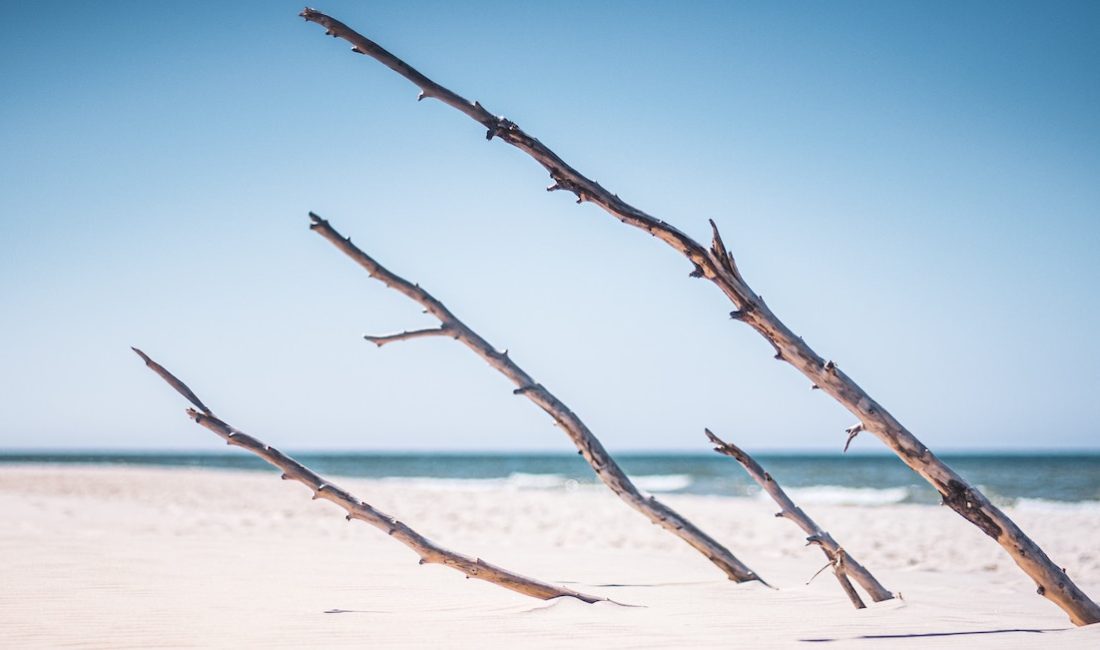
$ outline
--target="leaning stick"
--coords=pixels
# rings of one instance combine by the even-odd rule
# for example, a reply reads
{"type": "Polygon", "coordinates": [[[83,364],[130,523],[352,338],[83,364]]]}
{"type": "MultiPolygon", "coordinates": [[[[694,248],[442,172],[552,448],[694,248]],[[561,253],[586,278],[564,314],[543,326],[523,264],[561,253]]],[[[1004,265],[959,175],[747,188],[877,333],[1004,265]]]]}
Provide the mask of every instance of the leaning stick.
{"type": "Polygon", "coordinates": [[[414,68],[341,22],[308,7],[299,15],[326,28],[326,34],[349,41],[354,52],[372,57],[420,87],[419,99],[435,98],[472,118],[487,129],[486,139],[497,137],[525,152],[546,169],[553,181],[547,191],[563,190],[575,194],[578,203],[591,201],[624,223],[645,231],[682,253],[694,266],[692,277],[704,277],[718,286],[736,308],[729,316],[752,327],[774,347],[776,359],[789,363],[811,380],[813,387],[823,390],[858,418],[855,432],[869,430],[940,493],[944,503],[999,543],[1025,573],[1037,583],[1037,592],[1063,609],[1077,626],[1100,622],[1100,607],[1081,591],[1058,565],[1006,515],[927,448],[832,361],[826,361],[776,317],[742,277],[732,256],[725,248],[716,226],[712,220],[713,241],[709,249],[674,227],[634,207],[565,163],[557,154],[504,117],[493,115],[477,102],[472,102],[431,80],[414,68]]]}
{"type": "Polygon", "coordinates": [[[228,445],[246,449],[283,471],[282,479],[299,481],[312,491],[314,500],[323,499],[331,502],[347,511],[346,520],[356,519],[378,528],[411,549],[420,556],[419,564],[440,564],[462,572],[469,578],[483,580],[525,595],[544,600],[568,596],[590,603],[607,600],[529,578],[490,564],[480,559],[451,551],[437,545],[393,517],[378,510],[310,470],[291,457],[259,440],[232,427],[211,413],[185,384],[137,348],[132,348],[151,369],[201,411],[189,407],[187,414],[196,422],[223,438],[228,445]]]}
{"type": "Polygon", "coordinates": [[[723,441],[709,430],[705,429],[706,436],[715,446],[715,451],[735,459],[758,485],[780,506],[780,512],[775,516],[787,519],[798,526],[808,535],[807,542],[819,546],[832,566],[836,577],[856,608],[863,608],[864,604],[852,587],[848,577],[850,573],[876,603],[895,597],[871,573],[847,553],[834,539],[795,504],[769,473],[764,470],[754,458],[734,444],[723,441]]]}
{"type": "Polygon", "coordinates": [[[408,332],[387,336],[365,336],[366,340],[381,346],[391,342],[429,336],[444,336],[458,340],[515,384],[514,394],[523,395],[548,413],[569,436],[603,483],[630,506],[696,549],[722,570],[729,579],[739,582],[762,580],[727,549],[682,516],[653,497],[643,495],[630,480],[586,425],[569,408],[511,360],[507,351],[499,352],[484,339],[461,321],[439,301],[418,285],[411,283],[388,270],[339,233],[325,220],[311,212],[311,229],[333,244],[367,271],[369,275],[419,304],[442,323],[438,328],[408,332]]]}

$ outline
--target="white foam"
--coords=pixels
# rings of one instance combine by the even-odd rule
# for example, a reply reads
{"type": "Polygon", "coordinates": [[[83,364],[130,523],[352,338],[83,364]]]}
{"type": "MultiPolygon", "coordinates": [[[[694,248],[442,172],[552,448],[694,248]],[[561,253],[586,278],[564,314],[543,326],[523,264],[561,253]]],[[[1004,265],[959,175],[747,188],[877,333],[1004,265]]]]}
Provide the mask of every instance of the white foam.
{"type": "Polygon", "coordinates": [[[647,475],[632,477],[632,480],[638,488],[650,492],[671,492],[685,489],[691,486],[693,480],[691,476],[686,474],[672,474],[668,475],[647,475]]]}
{"type": "MultiPolygon", "coordinates": [[[[488,478],[447,478],[420,476],[416,477],[386,477],[375,480],[397,483],[414,488],[440,490],[466,490],[483,491],[499,489],[523,491],[532,490],[571,490],[588,487],[598,487],[596,483],[589,481],[578,481],[561,474],[544,474],[513,472],[508,477],[488,478]]],[[[671,492],[685,489],[693,483],[692,476],[685,474],[671,474],[667,475],[645,475],[631,478],[639,489],[649,492],[671,492]]]]}
{"type": "Polygon", "coordinates": [[[496,490],[507,487],[507,478],[449,478],[418,476],[410,476],[408,477],[385,477],[370,479],[386,483],[394,483],[414,489],[441,490],[461,490],[484,491],[496,490]]]}
{"type": "Polygon", "coordinates": [[[414,488],[436,490],[465,490],[482,491],[503,489],[508,490],[544,490],[571,489],[578,482],[560,474],[538,474],[515,472],[506,477],[484,478],[447,478],[423,476],[403,477],[386,477],[374,479],[389,483],[397,483],[414,488]]]}
{"type": "Polygon", "coordinates": [[[1017,510],[1054,512],[1076,512],[1093,513],[1100,512],[1100,501],[1095,500],[1071,502],[1036,498],[1018,498],[1012,507],[1017,510]]]}
{"type": "Polygon", "coordinates": [[[559,474],[538,474],[514,472],[508,476],[505,480],[507,486],[516,489],[524,490],[529,489],[560,489],[566,487],[571,480],[564,476],[559,474]]]}
{"type": "MultiPolygon", "coordinates": [[[[851,505],[864,506],[888,505],[904,502],[910,495],[909,489],[905,487],[879,488],[860,488],[824,485],[798,488],[789,488],[785,490],[797,504],[851,505]]],[[[762,491],[759,496],[765,499],[770,498],[762,491]]]]}

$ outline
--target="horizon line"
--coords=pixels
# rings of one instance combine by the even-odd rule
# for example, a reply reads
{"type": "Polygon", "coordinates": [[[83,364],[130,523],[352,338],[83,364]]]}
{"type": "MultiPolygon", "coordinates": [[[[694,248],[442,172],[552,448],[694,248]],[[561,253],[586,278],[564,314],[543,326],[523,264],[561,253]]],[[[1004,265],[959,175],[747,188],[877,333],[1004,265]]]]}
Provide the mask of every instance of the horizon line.
{"type": "MultiPolygon", "coordinates": [[[[496,448],[474,449],[402,449],[346,448],[318,449],[292,448],[289,453],[307,455],[339,455],[411,456],[420,455],[459,456],[518,456],[527,455],[550,456],[576,456],[576,451],[553,449],[518,449],[496,448]]],[[[230,449],[181,448],[145,448],[135,447],[101,448],[65,447],[51,448],[0,448],[0,458],[17,456],[114,455],[180,455],[213,456],[236,455],[241,452],[230,449]]],[[[1100,455],[1100,448],[1025,448],[1021,447],[995,448],[961,447],[957,448],[941,448],[941,455],[1100,455]]],[[[794,448],[749,448],[750,453],[766,455],[834,455],[840,457],[897,457],[890,449],[844,451],[838,448],[815,447],[802,449],[794,448]]],[[[696,449],[651,449],[639,448],[616,450],[617,455],[651,456],[672,455],[709,457],[717,455],[712,451],[696,449]]]]}

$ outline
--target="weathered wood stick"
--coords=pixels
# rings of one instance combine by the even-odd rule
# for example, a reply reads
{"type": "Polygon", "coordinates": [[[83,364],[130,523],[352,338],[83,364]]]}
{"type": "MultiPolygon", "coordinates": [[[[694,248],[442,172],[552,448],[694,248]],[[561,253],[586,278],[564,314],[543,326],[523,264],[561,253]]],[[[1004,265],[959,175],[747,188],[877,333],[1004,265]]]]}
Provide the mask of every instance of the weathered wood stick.
{"type": "MultiPolygon", "coordinates": [[[[358,519],[383,531],[418,554],[421,564],[440,564],[464,573],[467,577],[486,581],[527,596],[545,600],[566,596],[573,597],[588,603],[609,600],[546,583],[520,575],[481,560],[445,549],[426,538],[393,517],[378,510],[310,470],[291,457],[253,437],[234,428],[203,408],[203,413],[190,407],[186,412],[196,422],[224,439],[228,445],[246,449],[283,471],[282,479],[299,481],[312,491],[314,500],[323,499],[331,502],[347,511],[346,520],[358,519]]],[[[138,349],[132,348],[147,364],[155,372],[193,404],[201,404],[191,390],[181,381],[138,349]]]]}
{"type": "Polygon", "coordinates": [[[857,593],[851,589],[847,574],[851,574],[871,597],[876,602],[892,599],[894,595],[880,584],[873,575],[840,547],[834,539],[791,500],[784,490],[756,460],[736,445],[724,441],[705,428],[706,437],[715,445],[714,451],[735,459],[758,485],[780,506],[780,512],[775,516],[787,519],[801,528],[807,535],[807,543],[819,546],[834,568],[834,573],[855,606],[860,609],[864,606],[857,593]]]}
{"type": "Polygon", "coordinates": [[[870,431],[939,492],[944,503],[999,543],[1026,574],[1037,583],[1037,592],[1063,609],[1077,626],[1100,622],[1100,606],[1091,600],[1042,549],[984,495],[944,463],[832,361],[826,361],[772,313],[761,297],[749,287],[723,244],[716,226],[712,220],[713,242],[709,249],[674,227],[630,205],[565,163],[560,157],[509,119],[492,115],[477,102],[471,102],[436,83],[389,52],[337,20],[308,7],[299,15],[326,28],[326,34],[349,41],[354,52],[372,57],[420,87],[420,98],[435,98],[464,113],[487,128],[487,139],[497,137],[525,152],[546,169],[553,181],[547,191],[563,190],[575,194],[578,202],[592,202],[624,223],[640,229],[667,243],[693,263],[692,277],[703,277],[717,285],[735,307],[729,316],[752,327],[774,347],[776,359],[789,363],[810,380],[812,385],[827,393],[858,418],[863,430],[870,431]]]}
{"type": "MultiPolygon", "coordinates": [[[[461,342],[517,386],[513,393],[525,396],[551,416],[567,434],[603,483],[630,506],[696,549],[722,570],[729,579],[739,582],[762,580],[727,549],[682,516],[653,497],[643,495],[630,480],[586,425],[569,408],[510,359],[507,351],[499,352],[484,339],[461,321],[439,301],[418,285],[411,283],[388,270],[339,233],[325,220],[311,212],[311,229],[333,244],[368,272],[370,276],[419,304],[442,323],[439,328],[419,332],[443,333],[461,342]]],[[[412,338],[406,333],[390,336],[368,336],[364,338],[377,344],[412,338]]]]}

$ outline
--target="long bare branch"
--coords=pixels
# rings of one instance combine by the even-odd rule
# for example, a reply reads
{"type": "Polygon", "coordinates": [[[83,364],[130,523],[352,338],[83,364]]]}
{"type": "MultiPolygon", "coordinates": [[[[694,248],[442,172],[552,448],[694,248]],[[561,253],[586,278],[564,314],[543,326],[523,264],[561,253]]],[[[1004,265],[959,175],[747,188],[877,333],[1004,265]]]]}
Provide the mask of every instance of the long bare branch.
{"type": "Polygon", "coordinates": [[[939,492],[944,503],[999,543],[1025,573],[1037,583],[1037,592],[1061,607],[1077,626],[1100,622],[1100,608],[1006,515],[939,458],[831,361],[827,362],[771,312],[760,296],[748,286],[728,254],[723,259],[678,229],[630,205],[565,163],[557,154],[504,117],[494,116],[477,102],[472,102],[443,87],[346,25],[308,7],[300,15],[308,21],[324,26],[327,34],[350,42],[355,52],[373,57],[422,89],[420,98],[435,98],[464,113],[487,128],[487,139],[497,137],[525,152],[546,169],[553,181],[548,190],[566,190],[576,195],[578,202],[592,202],[620,221],[645,231],[669,245],[693,263],[693,275],[711,280],[729,299],[735,308],[730,315],[753,328],[774,346],[776,359],[789,363],[861,420],[865,430],[875,435],[939,492]]]}
{"type": "Polygon", "coordinates": [[[517,386],[513,393],[526,397],[550,415],[568,435],[604,484],[634,509],[692,546],[717,566],[732,580],[739,582],[762,580],[727,549],[682,516],[653,497],[643,495],[630,480],[586,425],[569,408],[510,359],[507,351],[500,352],[461,321],[437,299],[423,289],[388,270],[339,233],[325,220],[311,212],[311,229],[329,241],[367,271],[369,275],[417,303],[441,322],[441,329],[468,347],[517,386]]]}
{"type": "MultiPolygon", "coordinates": [[[[186,412],[196,422],[223,438],[227,444],[248,450],[281,470],[283,479],[300,482],[313,492],[313,499],[323,499],[338,505],[347,512],[346,519],[362,521],[381,530],[411,549],[420,556],[420,564],[440,564],[464,573],[467,577],[486,581],[525,595],[545,600],[565,596],[573,597],[589,603],[607,600],[529,578],[490,564],[478,558],[468,556],[445,549],[426,538],[395,518],[378,510],[315,473],[291,457],[253,437],[238,430],[213,415],[205,407],[202,413],[190,407],[186,412]]],[[[131,348],[160,376],[170,385],[194,403],[201,403],[184,383],[136,348],[131,348]]]]}
{"type": "Polygon", "coordinates": [[[799,526],[807,536],[807,543],[818,545],[833,566],[835,574],[842,587],[857,608],[862,608],[863,604],[848,582],[848,572],[854,577],[875,602],[893,599],[893,594],[879,583],[873,575],[840,547],[831,536],[794,503],[772,476],[762,468],[756,460],[736,445],[723,441],[708,429],[704,429],[707,437],[715,446],[715,451],[735,459],[758,485],[780,506],[780,512],[775,516],[784,518],[799,526]]]}

